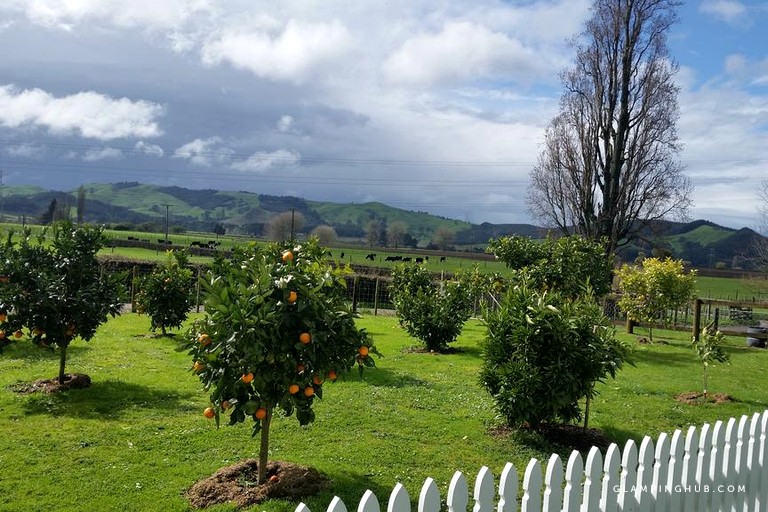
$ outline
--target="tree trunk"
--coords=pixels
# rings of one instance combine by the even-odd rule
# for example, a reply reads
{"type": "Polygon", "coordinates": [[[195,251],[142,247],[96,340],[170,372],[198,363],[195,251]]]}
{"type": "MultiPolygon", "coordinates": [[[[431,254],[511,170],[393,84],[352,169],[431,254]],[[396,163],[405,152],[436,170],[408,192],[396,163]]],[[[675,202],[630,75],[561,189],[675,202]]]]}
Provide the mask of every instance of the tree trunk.
{"type": "Polygon", "coordinates": [[[68,344],[60,344],[59,347],[60,355],[59,368],[59,372],[58,379],[59,385],[63,385],[65,380],[65,373],[66,355],[68,344]]]}
{"type": "Polygon", "coordinates": [[[272,413],[271,409],[267,408],[267,414],[262,421],[258,470],[258,484],[260,485],[266,482],[266,475],[268,458],[269,438],[269,430],[271,421],[272,413]]]}
{"type": "Polygon", "coordinates": [[[585,402],[584,419],[583,427],[587,430],[589,422],[590,407],[591,399],[590,397],[593,386],[590,386],[590,391],[587,393],[585,402]]]}

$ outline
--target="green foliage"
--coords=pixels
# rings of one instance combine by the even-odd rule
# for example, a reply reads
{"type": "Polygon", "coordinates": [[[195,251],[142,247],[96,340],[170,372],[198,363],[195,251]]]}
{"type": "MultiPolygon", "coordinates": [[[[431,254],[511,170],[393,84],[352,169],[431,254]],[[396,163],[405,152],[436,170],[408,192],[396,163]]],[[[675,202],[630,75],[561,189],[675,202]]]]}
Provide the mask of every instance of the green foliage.
{"type": "Polygon", "coordinates": [[[470,316],[476,287],[470,284],[472,277],[468,276],[462,280],[454,279],[436,282],[433,275],[422,265],[396,265],[392,272],[392,280],[389,289],[400,323],[410,335],[422,341],[428,350],[440,352],[446,350],[449,344],[453,342],[461,332],[464,324],[470,316]]]}
{"type": "Polygon", "coordinates": [[[725,340],[723,333],[718,330],[705,327],[700,332],[698,340],[694,337],[692,341],[692,346],[703,366],[703,392],[705,397],[707,396],[708,372],[708,367],[712,365],[716,362],[725,363],[729,363],[730,359],[729,355],[723,349],[723,344],[725,340]]]}
{"type": "Polygon", "coordinates": [[[569,236],[556,239],[548,238],[542,241],[535,241],[531,238],[514,235],[489,241],[487,250],[512,269],[519,271],[526,278],[528,285],[541,289],[555,289],[571,298],[579,295],[584,291],[587,281],[597,296],[603,296],[611,290],[612,260],[605,255],[603,244],[578,235],[569,236]]]}
{"type": "Polygon", "coordinates": [[[356,327],[350,305],[345,301],[346,284],[343,278],[344,270],[328,266],[326,252],[314,240],[302,245],[273,244],[253,246],[237,253],[232,260],[219,260],[206,285],[205,317],[195,323],[189,334],[188,346],[194,361],[193,368],[206,388],[210,390],[217,424],[222,413],[229,414],[230,425],[253,419],[253,436],[261,430],[262,438],[259,482],[263,480],[261,472],[266,466],[269,425],[274,410],[279,408],[287,417],[294,413],[300,424],[305,425],[315,420],[313,405],[315,398],[323,398],[323,381],[334,381],[357,365],[361,376],[363,367],[375,365],[370,353],[378,353],[368,332],[356,327]]]}
{"type": "Polygon", "coordinates": [[[193,272],[184,266],[188,263],[186,253],[173,251],[167,251],[165,263],[156,266],[151,274],[141,280],[136,298],[139,312],[151,316],[151,330],[161,329],[162,334],[166,335],[166,330],[172,328],[179,329],[187,318],[193,302],[193,272]]]}
{"type": "Polygon", "coordinates": [[[502,299],[497,309],[487,311],[484,319],[488,329],[486,338],[482,345],[483,365],[480,374],[480,381],[493,397],[497,409],[511,427],[527,423],[533,426],[558,420],[568,422],[581,417],[578,400],[594,394],[594,384],[609,376],[613,378],[628,356],[627,346],[616,340],[613,327],[590,292],[576,299],[571,299],[556,291],[541,291],[522,283],[509,290],[502,299]]]}
{"type": "Polygon", "coordinates": [[[121,276],[102,273],[95,254],[107,243],[101,228],[91,227],[74,227],[69,221],[54,224],[52,236],[49,240],[45,231],[35,237],[27,230],[18,239],[10,233],[3,245],[0,263],[0,309],[6,318],[0,327],[6,333],[14,333],[14,338],[22,338],[25,329],[35,344],[45,347],[58,348],[60,352],[59,380],[63,382],[67,347],[77,336],[88,342],[94,335],[97,328],[110,317],[119,314],[121,303],[121,276]]]}
{"type": "MultiPolygon", "coordinates": [[[[671,311],[685,305],[695,295],[695,270],[686,274],[682,260],[647,258],[638,265],[623,265],[617,272],[621,294],[618,305],[631,319],[644,322],[653,322],[660,321],[668,325],[671,311]]],[[[648,333],[652,340],[652,329],[648,333]]]]}

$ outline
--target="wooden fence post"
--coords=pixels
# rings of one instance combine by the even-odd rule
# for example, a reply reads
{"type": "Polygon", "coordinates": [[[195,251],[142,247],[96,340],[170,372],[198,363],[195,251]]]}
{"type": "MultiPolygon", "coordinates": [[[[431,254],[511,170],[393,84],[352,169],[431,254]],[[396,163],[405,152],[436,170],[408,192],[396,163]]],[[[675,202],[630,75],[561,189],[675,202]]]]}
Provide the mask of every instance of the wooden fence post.
{"type": "Polygon", "coordinates": [[[694,302],[693,331],[693,337],[694,341],[698,342],[701,326],[701,310],[702,302],[700,298],[696,298],[694,302]]]}
{"type": "Polygon", "coordinates": [[[374,316],[377,316],[378,308],[379,287],[380,279],[378,276],[375,281],[374,298],[374,316]]]}

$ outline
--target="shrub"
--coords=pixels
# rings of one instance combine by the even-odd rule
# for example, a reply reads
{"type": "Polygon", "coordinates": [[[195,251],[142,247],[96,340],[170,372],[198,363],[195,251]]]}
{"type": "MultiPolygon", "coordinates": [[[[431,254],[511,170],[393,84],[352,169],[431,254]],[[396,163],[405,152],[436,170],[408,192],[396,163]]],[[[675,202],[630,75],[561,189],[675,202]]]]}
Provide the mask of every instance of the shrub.
{"type": "Polygon", "coordinates": [[[24,329],[35,344],[52,349],[58,348],[60,355],[59,382],[64,384],[67,347],[77,337],[89,342],[98,328],[110,316],[118,315],[122,302],[122,276],[102,272],[95,254],[107,243],[102,229],[88,226],[74,227],[68,220],[54,225],[51,240],[46,240],[47,231],[34,238],[27,229],[18,240],[10,233],[2,247],[3,256],[0,262],[0,311],[4,320],[0,325],[1,330],[22,338],[24,329]]]}
{"type": "Polygon", "coordinates": [[[217,260],[205,286],[205,317],[195,323],[189,333],[188,346],[194,361],[193,368],[206,388],[211,390],[212,407],[205,414],[215,418],[218,425],[221,414],[229,414],[229,424],[253,420],[253,435],[261,433],[259,460],[259,484],[265,481],[271,418],[276,408],[288,416],[294,413],[301,426],[315,421],[314,398],[323,398],[324,381],[333,381],[357,365],[362,376],[363,367],[375,366],[370,354],[377,353],[369,334],[355,325],[353,312],[345,299],[346,284],[343,278],[344,270],[329,267],[326,253],[313,239],[305,244],[253,246],[244,251],[238,250],[232,260],[217,260]]]}
{"type": "Polygon", "coordinates": [[[152,331],[160,328],[164,336],[169,328],[180,328],[187,318],[193,302],[192,287],[193,283],[191,270],[185,267],[187,260],[186,255],[182,252],[168,250],[165,263],[156,266],[151,274],[142,279],[136,298],[139,312],[150,315],[152,331]]]}
{"type": "Polygon", "coordinates": [[[603,314],[593,295],[588,292],[578,299],[571,299],[556,291],[540,291],[522,283],[511,288],[503,297],[497,309],[487,311],[484,318],[488,331],[482,346],[483,362],[480,379],[493,397],[497,409],[510,426],[530,425],[536,427],[543,422],[571,421],[581,417],[578,400],[594,395],[594,383],[616,373],[628,356],[627,346],[616,340],[612,324],[603,314]]]}
{"type": "Polygon", "coordinates": [[[396,265],[392,272],[392,282],[389,289],[400,323],[408,334],[422,341],[429,351],[444,351],[460,334],[464,324],[471,314],[473,302],[473,296],[468,285],[458,280],[434,281],[433,277],[424,266],[413,265],[396,265]]]}

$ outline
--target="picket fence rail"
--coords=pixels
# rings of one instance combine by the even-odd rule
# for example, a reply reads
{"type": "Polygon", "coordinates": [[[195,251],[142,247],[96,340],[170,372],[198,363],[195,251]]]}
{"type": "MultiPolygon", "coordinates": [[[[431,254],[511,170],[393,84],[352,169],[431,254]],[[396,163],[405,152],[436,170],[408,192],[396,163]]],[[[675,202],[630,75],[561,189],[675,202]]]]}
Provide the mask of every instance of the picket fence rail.
{"type": "MultiPolygon", "coordinates": [[[[699,429],[691,425],[685,434],[678,429],[670,436],[663,432],[655,442],[647,435],[638,446],[633,440],[627,442],[622,453],[616,444],[611,444],[604,455],[594,446],[584,460],[578,451],[572,451],[564,470],[561,459],[556,453],[549,457],[545,472],[537,459],[531,459],[525,470],[520,489],[518,474],[513,464],[507,463],[500,476],[498,489],[489,467],[481,467],[474,486],[472,512],[585,512],[600,511],[675,512],[724,511],[755,512],[768,511],[768,462],[766,458],[768,427],[768,410],[753,415],[704,425],[699,429]]],[[[449,484],[446,501],[442,502],[436,481],[429,477],[422,486],[416,510],[420,512],[466,512],[470,501],[467,478],[457,471],[449,484]]],[[[390,494],[386,512],[411,512],[411,497],[399,482],[390,494]]],[[[381,508],[374,492],[367,490],[357,508],[357,512],[380,512],[381,508]]],[[[348,512],[340,498],[334,497],[326,512],[348,512]]],[[[307,505],[301,502],[294,512],[311,512],[307,505]]]]}

